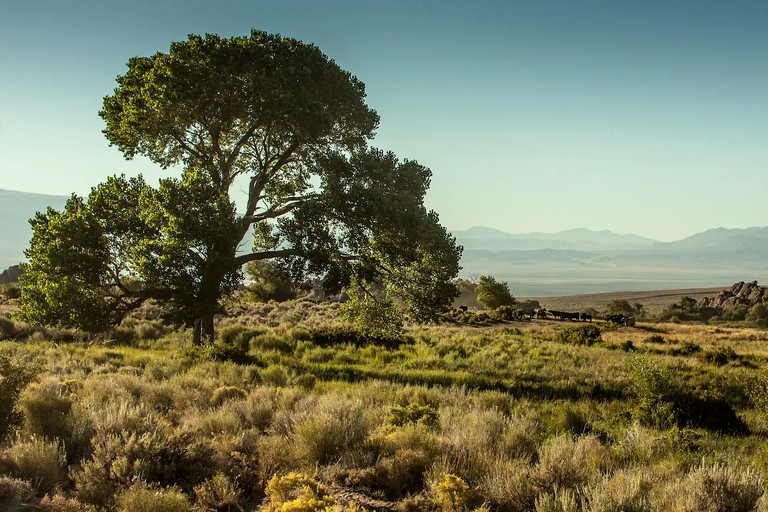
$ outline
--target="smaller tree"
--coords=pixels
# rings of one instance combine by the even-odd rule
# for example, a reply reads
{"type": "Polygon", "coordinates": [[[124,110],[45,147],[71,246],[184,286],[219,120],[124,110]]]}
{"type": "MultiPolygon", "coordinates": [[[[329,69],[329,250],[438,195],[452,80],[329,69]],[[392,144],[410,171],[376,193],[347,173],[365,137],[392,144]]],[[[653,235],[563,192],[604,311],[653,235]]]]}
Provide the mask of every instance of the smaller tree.
{"type": "Polygon", "coordinates": [[[633,316],[637,313],[634,307],[626,300],[620,299],[616,299],[609,302],[606,307],[606,314],[613,315],[622,314],[626,316],[633,316]]]}
{"type": "Polygon", "coordinates": [[[497,281],[493,276],[481,276],[475,287],[478,303],[486,309],[495,309],[502,306],[514,306],[517,302],[511,293],[507,282],[497,281]]]}

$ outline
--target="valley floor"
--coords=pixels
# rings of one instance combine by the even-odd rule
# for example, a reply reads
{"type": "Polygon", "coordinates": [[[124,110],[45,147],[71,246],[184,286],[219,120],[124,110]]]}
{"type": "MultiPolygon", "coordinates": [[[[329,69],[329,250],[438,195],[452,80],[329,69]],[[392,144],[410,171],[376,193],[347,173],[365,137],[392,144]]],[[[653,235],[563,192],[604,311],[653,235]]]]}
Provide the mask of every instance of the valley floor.
{"type": "Polygon", "coordinates": [[[768,379],[764,371],[768,356],[768,331],[695,325],[640,324],[633,328],[545,321],[470,327],[449,324],[408,327],[403,338],[376,345],[338,322],[334,305],[297,301],[280,304],[235,304],[220,322],[217,342],[211,347],[192,347],[190,332],[173,330],[156,320],[135,317],[102,339],[77,340],[79,334],[53,330],[27,330],[4,319],[2,333],[17,340],[0,342],[0,427],[5,440],[0,454],[0,508],[53,511],[86,510],[267,510],[271,511],[360,510],[637,511],[767,510],[763,495],[768,469],[768,379]]]}

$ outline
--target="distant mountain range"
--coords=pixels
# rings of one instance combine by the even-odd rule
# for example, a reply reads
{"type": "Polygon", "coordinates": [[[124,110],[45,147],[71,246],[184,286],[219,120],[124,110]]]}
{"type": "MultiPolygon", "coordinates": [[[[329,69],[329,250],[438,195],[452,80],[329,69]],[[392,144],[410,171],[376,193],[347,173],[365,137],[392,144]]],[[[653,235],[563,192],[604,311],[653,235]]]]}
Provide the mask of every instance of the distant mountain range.
{"type": "Polygon", "coordinates": [[[58,209],[62,209],[68,198],[67,196],[56,196],[22,192],[0,189],[0,272],[24,260],[23,250],[27,247],[32,234],[29,219],[33,217],[37,211],[45,211],[49,206],[58,209]]]}
{"type": "Polygon", "coordinates": [[[520,296],[562,295],[614,291],[628,291],[725,286],[738,281],[768,281],[768,227],[737,229],[716,228],[673,242],[661,242],[631,234],[623,235],[608,231],[596,231],[580,228],[552,234],[544,233],[511,234],[487,227],[475,227],[465,231],[453,231],[459,243],[464,246],[462,275],[469,277],[488,274],[509,282],[512,290],[520,296]]]}
{"type": "MultiPolygon", "coordinates": [[[[618,234],[608,230],[597,231],[581,228],[554,233],[539,233],[512,234],[488,227],[474,227],[464,231],[453,231],[459,243],[464,246],[462,276],[469,277],[489,274],[509,282],[512,292],[520,296],[566,295],[607,291],[633,291],[722,286],[727,287],[737,281],[753,281],[768,282],[768,227],[737,229],[716,228],[673,242],[664,243],[632,234],[618,234]]],[[[0,271],[24,260],[23,251],[28,245],[32,230],[28,221],[38,211],[45,211],[49,206],[61,210],[68,197],[27,193],[0,189],[0,271]]]]}

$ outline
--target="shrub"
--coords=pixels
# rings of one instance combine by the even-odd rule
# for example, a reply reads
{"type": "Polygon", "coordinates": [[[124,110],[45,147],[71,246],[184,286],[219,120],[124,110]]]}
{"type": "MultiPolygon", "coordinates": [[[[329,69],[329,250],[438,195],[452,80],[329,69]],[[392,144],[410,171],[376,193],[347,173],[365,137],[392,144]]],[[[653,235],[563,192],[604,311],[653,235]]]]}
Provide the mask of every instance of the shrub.
{"type": "Polygon", "coordinates": [[[275,365],[271,365],[260,372],[260,376],[263,383],[269,385],[277,387],[285,387],[288,383],[289,377],[286,371],[282,366],[275,365]]]}
{"type": "Polygon", "coordinates": [[[426,425],[431,425],[435,423],[439,414],[436,409],[428,405],[412,404],[405,406],[392,406],[389,408],[385,423],[396,426],[402,426],[408,423],[420,423],[426,425]]]}
{"type": "Polygon", "coordinates": [[[644,340],[648,343],[663,344],[667,343],[666,342],[665,338],[660,335],[656,334],[650,336],[644,340]]]}
{"type": "Polygon", "coordinates": [[[692,355],[701,351],[701,347],[697,344],[689,341],[685,341],[677,348],[670,351],[671,354],[676,355],[682,355],[687,356],[692,355]]]}
{"type": "Polygon", "coordinates": [[[583,345],[590,346],[602,341],[600,328],[594,325],[582,325],[582,326],[566,328],[557,332],[555,336],[555,340],[561,343],[576,345],[583,345]]]}
{"type": "MultiPolygon", "coordinates": [[[[213,454],[210,448],[200,440],[194,439],[188,432],[175,431],[160,421],[148,431],[135,430],[112,433],[99,432],[93,441],[93,453],[90,459],[82,463],[81,469],[74,474],[74,481],[78,496],[81,500],[100,506],[106,505],[112,498],[116,490],[139,479],[151,484],[168,485],[177,485],[188,489],[211,474],[213,454]]],[[[144,490],[136,491],[143,496],[156,491],[144,490]]]]}
{"type": "Polygon", "coordinates": [[[753,306],[749,311],[746,316],[746,320],[752,324],[758,327],[768,327],[768,305],[763,303],[753,306]]]}
{"type": "Polygon", "coordinates": [[[536,499],[535,506],[535,512],[581,512],[580,504],[575,491],[571,489],[555,488],[552,492],[548,492],[541,495],[536,499]]]}
{"type": "Polygon", "coordinates": [[[18,423],[20,416],[16,409],[16,403],[21,392],[33,379],[40,371],[42,366],[40,361],[32,357],[25,351],[5,346],[0,348],[0,441],[6,436],[11,427],[18,423]]]}
{"type": "Polygon", "coordinates": [[[474,509],[479,503],[479,496],[469,488],[469,487],[460,477],[446,472],[443,479],[435,487],[433,491],[433,502],[444,512],[460,512],[474,509]]]}
{"type": "Polygon", "coordinates": [[[575,489],[588,483],[604,470],[608,461],[607,450],[594,435],[578,437],[575,441],[568,436],[559,436],[548,439],[540,448],[538,464],[534,467],[531,476],[534,483],[544,492],[552,491],[558,488],[568,488],[575,489]]]}
{"type": "Polygon", "coordinates": [[[701,465],[689,473],[679,486],[672,489],[671,506],[667,509],[682,512],[750,512],[756,510],[758,501],[763,494],[763,481],[761,477],[749,469],[738,469],[718,464],[712,465],[701,465]]]}
{"type": "Polygon", "coordinates": [[[538,489],[530,477],[530,467],[528,461],[521,459],[515,459],[499,458],[492,461],[487,471],[481,478],[479,487],[482,494],[496,510],[501,510],[511,512],[529,512],[535,508],[535,501],[539,493],[538,489]]]}
{"type": "Polygon", "coordinates": [[[0,504],[6,504],[12,502],[30,502],[34,497],[35,493],[29,482],[22,480],[5,476],[0,476],[0,504]]]}
{"type": "Polygon", "coordinates": [[[308,418],[298,421],[294,429],[294,435],[298,450],[303,455],[313,464],[325,464],[336,461],[344,451],[352,451],[367,438],[369,428],[365,420],[364,410],[357,404],[343,402],[317,408],[308,418]]]}
{"type": "Polygon", "coordinates": [[[244,389],[233,386],[222,386],[215,389],[212,394],[211,398],[209,402],[211,406],[217,407],[220,406],[226,402],[234,400],[241,400],[245,398],[246,394],[244,389]]]}
{"type": "Polygon", "coordinates": [[[580,408],[569,402],[559,404],[554,410],[550,418],[548,418],[548,429],[552,434],[567,433],[576,436],[588,433],[591,431],[590,423],[585,412],[580,408]]]}
{"type": "Polygon", "coordinates": [[[675,425],[700,427],[715,431],[737,433],[746,431],[746,426],[740,419],[731,405],[724,399],[704,390],[683,390],[670,370],[644,358],[637,357],[629,360],[628,365],[631,379],[630,390],[636,399],[633,415],[641,424],[662,429],[668,429],[675,425]]]}
{"type": "Polygon", "coordinates": [[[21,478],[30,482],[36,491],[41,496],[50,492],[65,479],[67,466],[65,452],[58,442],[49,441],[33,436],[29,441],[18,441],[9,448],[8,453],[15,465],[15,474],[21,478]]]}
{"type": "Polygon", "coordinates": [[[586,489],[586,502],[588,503],[590,512],[654,512],[654,508],[650,501],[651,481],[648,475],[642,472],[633,473],[627,470],[620,470],[612,475],[607,475],[596,485],[586,489]]]}
{"type": "Polygon", "coordinates": [[[25,429],[31,434],[52,438],[62,438],[66,437],[70,429],[68,422],[68,416],[73,403],[70,398],[61,396],[60,389],[38,384],[32,384],[20,394],[18,407],[23,412],[25,429]]]}
{"type": "Polygon", "coordinates": [[[731,360],[737,359],[738,357],[734,350],[729,347],[719,347],[713,351],[708,351],[703,354],[703,359],[707,362],[716,366],[723,366],[731,360]]]}
{"type": "Polygon", "coordinates": [[[213,510],[217,511],[226,510],[242,510],[240,506],[240,497],[241,493],[228,477],[222,473],[217,474],[198,485],[194,489],[197,504],[203,507],[207,510],[213,510]]]}
{"type": "Polygon", "coordinates": [[[142,483],[138,483],[118,493],[115,500],[116,505],[115,512],[190,512],[193,510],[192,505],[187,497],[181,491],[176,488],[152,488],[142,483]]]}
{"type": "Polygon", "coordinates": [[[37,507],[37,512],[80,512],[86,509],[78,500],[72,498],[68,498],[58,493],[53,496],[45,496],[40,502],[37,507]]]}
{"type": "Polygon", "coordinates": [[[267,485],[266,492],[269,502],[264,508],[262,512],[330,512],[336,501],[325,491],[324,487],[311,478],[301,473],[290,473],[282,477],[274,476],[267,485]]]}

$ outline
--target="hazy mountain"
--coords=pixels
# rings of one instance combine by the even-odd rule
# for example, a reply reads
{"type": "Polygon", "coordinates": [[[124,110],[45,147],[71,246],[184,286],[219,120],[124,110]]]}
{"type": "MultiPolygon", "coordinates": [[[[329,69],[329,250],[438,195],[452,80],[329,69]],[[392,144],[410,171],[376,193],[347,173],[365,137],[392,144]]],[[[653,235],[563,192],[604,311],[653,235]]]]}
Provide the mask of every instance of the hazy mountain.
{"type": "Polygon", "coordinates": [[[553,234],[541,233],[511,234],[488,228],[479,227],[453,233],[464,247],[462,276],[489,274],[509,282],[513,293],[520,295],[560,295],[606,291],[621,291],[724,286],[739,281],[768,281],[768,228],[731,229],[717,228],[675,242],[663,243],[634,235],[622,235],[607,231],[576,229],[553,234]]]}
{"type": "Polygon", "coordinates": [[[688,237],[682,240],[663,244],[665,249],[677,251],[720,251],[724,250],[731,251],[743,251],[768,252],[768,227],[753,227],[742,229],[715,228],[688,237]]]}
{"type": "Polygon", "coordinates": [[[461,244],[474,249],[499,250],[533,250],[546,249],[569,250],[632,250],[649,248],[659,242],[633,234],[621,235],[608,230],[596,231],[580,228],[553,233],[534,232],[521,234],[510,234],[496,229],[478,226],[465,231],[452,231],[453,234],[461,244]]]}
{"type": "Polygon", "coordinates": [[[1,271],[24,260],[23,250],[27,247],[31,236],[31,227],[27,221],[39,211],[45,211],[49,206],[58,209],[62,209],[68,197],[64,196],[56,196],[22,192],[0,189],[0,271],[1,271]]]}

